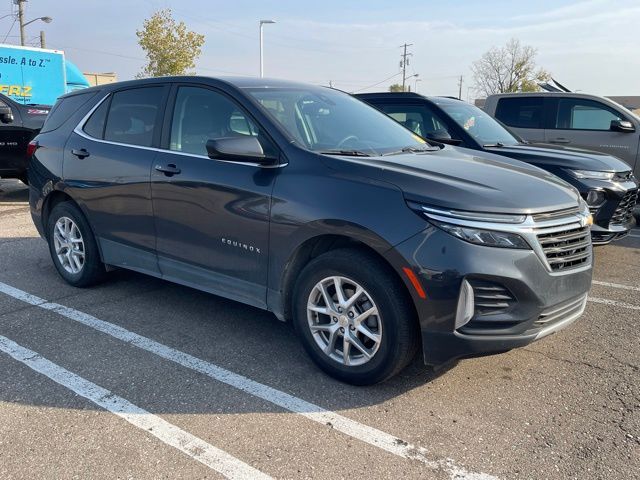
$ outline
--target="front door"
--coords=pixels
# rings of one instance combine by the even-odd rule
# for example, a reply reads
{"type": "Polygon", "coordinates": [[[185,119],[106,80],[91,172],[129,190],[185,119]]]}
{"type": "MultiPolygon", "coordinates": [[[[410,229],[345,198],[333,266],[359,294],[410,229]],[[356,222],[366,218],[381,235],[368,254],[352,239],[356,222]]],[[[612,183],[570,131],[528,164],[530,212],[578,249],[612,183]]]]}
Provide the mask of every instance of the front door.
{"type": "Polygon", "coordinates": [[[629,120],[614,109],[598,101],[580,98],[559,98],[557,102],[556,114],[549,127],[546,131],[546,141],[549,143],[582,148],[603,152],[618,157],[633,167],[635,163],[638,146],[638,131],[630,133],[612,131],[610,128],[612,120],[629,120]]]}
{"type": "Polygon", "coordinates": [[[264,168],[257,165],[209,159],[205,145],[209,139],[245,135],[257,136],[263,144],[267,141],[247,114],[225,94],[209,88],[196,86],[179,86],[175,95],[167,151],[158,154],[151,174],[159,267],[165,278],[260,307],[266,306],[266,292],[270,202],[274,181],[280,168],[264,168]]]}

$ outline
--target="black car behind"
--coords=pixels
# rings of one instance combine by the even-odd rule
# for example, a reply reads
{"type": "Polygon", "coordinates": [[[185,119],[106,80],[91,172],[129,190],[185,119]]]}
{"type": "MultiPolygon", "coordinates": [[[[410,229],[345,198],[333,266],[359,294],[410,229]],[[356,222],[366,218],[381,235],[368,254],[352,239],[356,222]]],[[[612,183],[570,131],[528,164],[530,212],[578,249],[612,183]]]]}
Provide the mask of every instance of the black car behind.
{"type": "Polygon", "coordinates": [[[629,165],[615,157],[604,153],[554,145],[526,143],[493,118],[478,108],[460,100],[446,97],[426,97],[413,93],[388,93],[358,94],[357,97],[378,108],[422,137],[444,143],[500,155],[530,163],[551,172],[576,187],[587,203],[594,218],[592,236],[594,244],[604,244],[626,235],[633,224],[633,211],[638,195],[638,182],[633,176],[629,165]]]}
{"type": "Polygon", "coordinates": [[[17,178],[26,183],[29,157],[27,151],[28,144],[39,132],[51,107],[44,105],[24,105],[16,102],[4,95],[0,94],[0,178],[17,178]]]}

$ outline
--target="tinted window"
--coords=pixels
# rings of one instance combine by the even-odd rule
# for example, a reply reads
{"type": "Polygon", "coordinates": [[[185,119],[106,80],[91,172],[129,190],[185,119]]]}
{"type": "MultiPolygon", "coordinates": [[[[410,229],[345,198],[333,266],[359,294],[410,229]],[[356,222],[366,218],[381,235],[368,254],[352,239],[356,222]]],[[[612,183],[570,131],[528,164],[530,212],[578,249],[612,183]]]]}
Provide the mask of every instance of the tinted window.
{"type": "Polygon", "coordinates": [[[109,107],[109,99],[105,99],[100,105],[92,114],[88,120],[85,124],[83,129],[85,133],[95,138],[101,139],[103,138],[105,122],[106,122],[107,111],[109,107]]]}
{"type": "Polygon", "coordinates": [[[525,97],[503,98],[499,99],[496,111],[495,116],[506,125],[518,128],[526,128],[539,129],[543,128],[543,98],[539,97],[525,97]]]}
{"type": "Polygon", "coordinates": [[[623,120],[623,118],[615,111],[602,103],[586,99],[570,98],[561,98],[558,103],[558,111],[555,126],[555,128],[560,129],[597,130],[610,130],[610,125],[612,120],[623,120]]]}
{"type": "Polygon", "coordinates": [[[436,114],[426,107],[411,105],[380,105],[379,108],[395,120],[418,135],[427,138],[434,138],[439,135],[443,134],[450,135],[446,125],[436,114]]]}
{"type": "MultiPolygon", "coordinates": [[[[170,145],[171,150],[207,156],[206,144],[208,140],[233,136],[241,136],[246,135],[259,136],[258,127],[226,96],[208,89],[196,87],[180,87],[177,94],[172,121],[170,145]]],[[[261,142],[265,147],[265,143],[261,137],[261,142]]]]}
{"type": "Polygon", "coordinates": [[[143,146],[151,146],[163,93],[163,87],[135,88],[114,93],[110,105],[103,139],[120,143],[143,146]]]}
{"type": "Polygon", "coordinates": [[[55,130],[61,126],[67,120],[72,116],[88,101],[97,93],[95,92],[87,92],[66,97],[59,99],[49,113],[41,130],[43,133],[55,130]]]}

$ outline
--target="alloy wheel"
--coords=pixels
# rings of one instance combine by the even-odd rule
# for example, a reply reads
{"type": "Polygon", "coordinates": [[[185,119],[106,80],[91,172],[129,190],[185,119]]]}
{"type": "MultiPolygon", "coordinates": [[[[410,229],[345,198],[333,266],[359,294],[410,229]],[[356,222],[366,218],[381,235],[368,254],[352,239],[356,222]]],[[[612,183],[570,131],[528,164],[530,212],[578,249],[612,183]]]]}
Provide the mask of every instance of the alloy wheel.
{"type": "Polygon", "coordinates": [[[78,227],[74,221],[68,217],[60,217],[57,221],[54,228],[54,247],[57,258],[63,268],[68,272],[72,274],[77,274],[81,272],[85,262],[85,247],[82,235],[78,227]]]}

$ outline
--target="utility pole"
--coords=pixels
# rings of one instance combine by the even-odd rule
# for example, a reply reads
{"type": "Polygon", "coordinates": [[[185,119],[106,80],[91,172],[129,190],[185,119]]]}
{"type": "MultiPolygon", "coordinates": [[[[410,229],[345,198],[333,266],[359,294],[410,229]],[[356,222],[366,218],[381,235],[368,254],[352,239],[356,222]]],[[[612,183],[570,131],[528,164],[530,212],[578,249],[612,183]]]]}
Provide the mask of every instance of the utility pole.
{"type": "Polygon", "coordinates": [[[40,32],[40,48],[44,49],[46,48],[45,33],[42,29],[40,32]]]}
{"type": "Polygon", "coordinates": [[[402,59],[400,62],[400,66],[402,69],[402,73],[403,79],[402,86],[403,92],[407,90],[405,89],[406,81],[406,67],[409,63],[409,56],[412,56],[412,53],[407,53],[407,47],[414,45],[412,44],[406,44],[406,43],[400,46],[403,48],[403,54],[401,55],[402,59]]]}
{"type": "Polygon", "coordinates": [[[25,46],[25,35],[24,24],[25,26],[24,17],[24,4],[27,0],[14,0],[14,2],[18,7],[18,18],[20,30],[20,36],[21,46],[25,46]]]}
{"type": "Polygon", "coordinates": [[[461,100],[462,90],[463,78],[462,74],[459,78],[458,87],[459,85],[459,94],[458,99],[461,100]]]}

